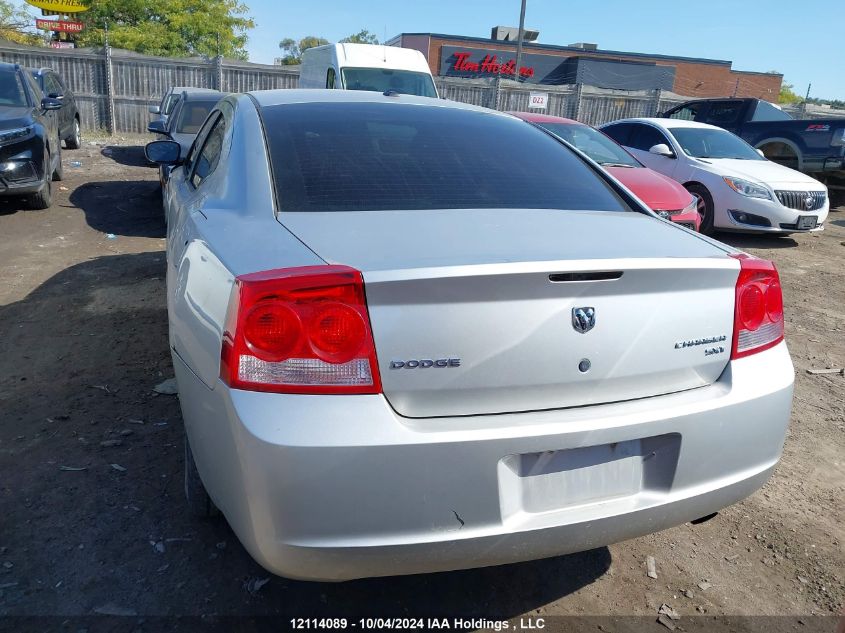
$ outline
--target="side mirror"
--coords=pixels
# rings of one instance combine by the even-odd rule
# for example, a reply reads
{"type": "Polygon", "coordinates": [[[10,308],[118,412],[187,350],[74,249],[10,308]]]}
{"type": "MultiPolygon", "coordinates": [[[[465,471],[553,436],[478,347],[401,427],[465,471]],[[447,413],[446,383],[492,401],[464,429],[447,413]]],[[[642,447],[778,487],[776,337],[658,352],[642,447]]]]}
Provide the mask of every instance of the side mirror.
{"type": "Polygon", "coordinates": [[[153,133],[162,134],[167,134],[165,127],[165,123],[160,120],[156,120],[149,123],[147,128],[149,132],[153,133]]]}
{"type": "Polygon", "coordinates": [[[649,150],[649,153],[671,158],[674,158],[675,156],[673,152],[668,145],[663,143],[652,146],[649,150]]]}
{"type": "Polygon", "coordinates": [[[46,97],[41,100],[41,106],[42,110],[47,111],[53,111],[61,109],[63,105],[62,101],[56,98],[50,97],[46,97]]]}
{"type": "Polygon", "coordinates": [[[159,105],[154,105],[149,107],[149,113],[159,115],[157,114],[161,114],[160,107],[159,105]]]}
{"type": "Polygon", "coordinates": [[[145,155],[148,161],[154,163],[161,165],[170,165],[174,166],[181,163],[181,147],[179,143],[169,140],[158,140],[147,144],[145,147],[145,155]]]}
{"type": "Polygon", "coordinates": [[[761,157],[766,158],[765,154],[764,153],[761,149],[758,148],[755,150],[761,157]]]}

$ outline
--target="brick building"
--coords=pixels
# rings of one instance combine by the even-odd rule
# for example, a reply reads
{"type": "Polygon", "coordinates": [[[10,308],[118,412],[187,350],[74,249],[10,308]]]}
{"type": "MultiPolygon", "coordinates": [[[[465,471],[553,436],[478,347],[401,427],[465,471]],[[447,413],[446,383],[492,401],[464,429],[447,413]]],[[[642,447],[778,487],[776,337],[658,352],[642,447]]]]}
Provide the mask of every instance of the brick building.
{"type": "MultiPolygon", "coordinates": [[[[592,44],[577,44],[562,46],[524,42],[520,76],[523,82],[548,85],[582,83],[606,88],[637,89],[662,88],[684,96],[697,97],[754,97],[777,102],[783,76],[777,73],[755,72],[733,70],[731,61],[603,50],[592,44]]],[[[433,75],[468,77],[491,77],[499,74],[507,78],[515,78],[516,43],[511,41],[429,33],[402,33],[389,40],[387,44],[420,50],[428,61],[433,75]]]]}

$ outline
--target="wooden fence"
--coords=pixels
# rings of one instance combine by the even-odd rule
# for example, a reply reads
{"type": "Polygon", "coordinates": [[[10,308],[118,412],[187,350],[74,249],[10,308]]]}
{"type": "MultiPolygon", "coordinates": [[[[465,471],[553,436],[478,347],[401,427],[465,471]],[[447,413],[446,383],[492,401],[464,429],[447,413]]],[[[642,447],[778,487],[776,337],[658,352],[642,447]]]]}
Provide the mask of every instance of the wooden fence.
{"type": "MultiPolygon", "coordinates": [[[[80,111],[83,130],[116,133],[144,133],[150,118],[148,107],[159,102],[164,92],[171,86],[205,87],[229,92],[298,87],[298,68],[257,64],[219,58],[166,58],[147,56],[112,48],[60,50],[23,46],[2,40],[0,44],[0,60],[33,68],[49,67],[59,72],[75,95],[80,111]]],[[[441,97],[500,110],[528,111],[529,92],[536,91],[547,92],[548,101],[545,113],[574,119],[594,125],[625,117],[652,116],[690,98],[660,90],[627,91],[598,88],[584,85],[528,86],[508,80],[437,77],[436,81],[441,97]]],[[[845,111],[809,107],[789,110],[797,118],[845,116],[845,111]]]]}

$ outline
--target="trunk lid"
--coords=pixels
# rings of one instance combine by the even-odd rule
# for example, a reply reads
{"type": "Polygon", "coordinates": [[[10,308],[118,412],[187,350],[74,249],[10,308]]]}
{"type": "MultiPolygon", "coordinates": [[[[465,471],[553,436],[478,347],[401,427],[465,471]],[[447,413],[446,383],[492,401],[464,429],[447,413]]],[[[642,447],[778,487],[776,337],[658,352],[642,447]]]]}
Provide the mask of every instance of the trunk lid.
{"type": "Polygon", "coordinates": [[[488,414],[571,407],[641,398],[703,386],[716,380],[729,360],[733,321],[734,288],[740,265],[715,243],[639,213],[537,210],[440,210],[430,211],[331,213],[284,213],[282,223],[328,263],[344,263],[362,271],[385,397],[400,415],[412,417],[488,414]],[[573,308],[594,308],[595,326],[583,333],[573,325],[573,308]]]}

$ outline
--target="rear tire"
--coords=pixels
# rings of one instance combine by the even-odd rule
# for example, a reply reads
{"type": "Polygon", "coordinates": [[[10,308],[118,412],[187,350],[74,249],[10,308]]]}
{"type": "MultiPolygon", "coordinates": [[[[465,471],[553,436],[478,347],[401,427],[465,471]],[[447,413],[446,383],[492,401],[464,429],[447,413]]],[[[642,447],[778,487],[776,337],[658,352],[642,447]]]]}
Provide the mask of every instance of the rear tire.
{"type": "Polygon", "coordinates": [[[708,190],[704,186],[696,184],[691,184],[686,187],[689,192],[699,197],[697,209],[701,218],[700,233],[707,235],[711,235],[715,232],[714,225],[714,205],[712,197],[708,190]]]}
{"type": "Polygon", "coordinates": [[[208,494],[202,482],[193,457],[187,434],[185,432],[184,441],[184,490],[189,511],[191,515],[197,518],[208,518],[219,516],[220,513],[208,494]]]}
{"type": "Polygon", "coordinates": [[[72,135],[65,139],[66,148],[70,149],[79,149],[81,146],[81,129],[79,119],[78,117],[74,117],[73,130],[72,135]]]}
{"type": "Polygon", "coordinates": [[[50,169],[51,160],[49,153],[45,148],[44,184],[40,192],[28,196],[26,200],[29,208],[35,210],[44,210],[50,208],[52,201],[52,179],[50,169]]]}

